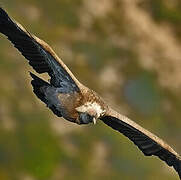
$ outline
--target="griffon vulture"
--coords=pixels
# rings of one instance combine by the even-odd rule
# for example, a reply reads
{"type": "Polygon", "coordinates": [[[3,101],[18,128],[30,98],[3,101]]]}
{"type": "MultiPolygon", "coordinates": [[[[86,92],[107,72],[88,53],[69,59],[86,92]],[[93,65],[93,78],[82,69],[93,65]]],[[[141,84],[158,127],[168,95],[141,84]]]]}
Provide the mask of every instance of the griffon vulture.
{"type": "Polygon", "coordinates": [[[14,20],[12,20],[4,10],[0,7],[0,32],[6,36],[29,62],[36,72],[40,73],[47,73],[51,77],[50,82],[47,82],[41,79],[32,73],[30,73],[32,79],[31,83],[33,87],[33,91],[39,99],[45,103],[51,110],[54,114],[67,120],[81,125],[82,124],[94,123],[95,124],[98,119],[100,120],[115,130],[123,134],[128,138],[147,156],[157,156],[175,169],[181,179],[181,157],[167,144],[162,140],[147,130],[143,128],[128,118],[116,112],[108,106],[105,102],[97,93],[80,83],[68,68],[52,49],[48,44],[29,32],[14,20]]]}

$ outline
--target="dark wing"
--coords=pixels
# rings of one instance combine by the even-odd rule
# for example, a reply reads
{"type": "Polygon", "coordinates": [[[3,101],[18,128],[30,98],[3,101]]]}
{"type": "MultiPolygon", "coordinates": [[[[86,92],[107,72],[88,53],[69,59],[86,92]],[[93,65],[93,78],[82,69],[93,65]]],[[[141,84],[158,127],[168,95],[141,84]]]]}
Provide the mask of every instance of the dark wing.
{"type": "Polygon", "coordinates": [[[80,91],[79,86],[80,85],[79,81],[75,78],[71,72],[61,60],[55,53],[48,45],[48,44],[31,34],[27,31],[18,23],[12,20],[5,11],[1,8],[0,9],[0,32],[7,36],[8,38],[29,62],[30,65],[39,73],[46,73],[46,72],[50,75],[51,79],[50,82],[53,86],[62,88],[60,90],[64,92],[67,92],[80,91]]]}
{"type": "Polygon", "coordinates": [[[178,173],[180,178],[181,178],[181,157],[168,145],[162,140],[156,136],[140,126],[126,117],[112,110],[109,110],[109,111],[105,116],[100,118],[104,123],[123,134],[131,140],[144,154],[144,155],[149,156],[153,155],[157,156],[162,160],[166,162],[169,166],[173,166],[174,168],[178,173]]]}

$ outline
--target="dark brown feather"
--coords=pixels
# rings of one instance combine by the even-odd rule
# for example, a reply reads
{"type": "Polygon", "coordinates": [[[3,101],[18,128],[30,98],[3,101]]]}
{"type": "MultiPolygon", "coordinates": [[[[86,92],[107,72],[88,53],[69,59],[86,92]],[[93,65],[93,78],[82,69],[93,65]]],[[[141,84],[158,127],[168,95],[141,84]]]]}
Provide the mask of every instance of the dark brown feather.
{"type": "Polygon", "coordinates": [[[75,91],[79,93],[81,84],[79,82],[73,75],[67,67],[49,46],[49,45],[32,34],[31,34],[24,28],[18,23],[12,20],[5,11],[1,8],[0,9],[0,32],[7,36],[8,38],[29,62],[30,65],[39,73],[47,73],[49,74],[51,78],[50,83],[56,87],[61,87],[63,92],[71,92],[75,91]]]}
{"type": "Polygon", "coordinates": [[[154,135],[141,127],[127,118],[112,111],[109,111],[108,115],[104,115],[106,116],[100,118],[104,123],[123,134],[131,140],[146,156],[150,156],[154,155],[158,157],[162,160],[166,162],[169,166],[173,166],[174,168],[178,173],[180,178],[181,178],[181,157],[169,146],[159,138],[154,135]]]}

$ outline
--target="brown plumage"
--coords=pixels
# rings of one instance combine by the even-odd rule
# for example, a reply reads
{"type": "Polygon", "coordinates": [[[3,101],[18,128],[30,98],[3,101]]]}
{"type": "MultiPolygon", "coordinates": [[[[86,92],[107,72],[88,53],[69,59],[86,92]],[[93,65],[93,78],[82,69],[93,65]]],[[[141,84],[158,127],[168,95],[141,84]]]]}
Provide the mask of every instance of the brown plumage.
{"type": "Polygon", "coordinates": [[[39,73],[48,73],[51,78],[50,83],[46,82],[30,72],[33,79],[31,83],[33,87],[33,91],[39,99],[45,103],[52,111],[55,114],[60,117],[61,116],[70,121],[79,124],[96,123],[96,120],[99,119],[109,126],[123,134],[127,137],[147,156],[156,155],[162,160],[166,162],[169,166],[173,166],[178,173],[181,179],[181,157],[167,144],[162,140],[126,117],[116,112],[109,107],[99,95],[83,85],[78,81],[67,67],[51,48],[48,44],[38,38],[30,33],[18,23],[12,20],[4,10],[0,7],[0,32],[7,36],[8,38],[29,62],[30,65],[39,73]]]}

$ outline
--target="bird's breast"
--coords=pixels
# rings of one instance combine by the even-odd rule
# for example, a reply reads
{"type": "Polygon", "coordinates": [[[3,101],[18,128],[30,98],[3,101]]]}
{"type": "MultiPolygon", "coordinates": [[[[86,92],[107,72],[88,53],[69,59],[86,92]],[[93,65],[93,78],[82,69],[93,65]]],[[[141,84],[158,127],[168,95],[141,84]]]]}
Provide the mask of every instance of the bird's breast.
{"type": "Polygon", "coordinates": [[[60,107],[62,112],[62,116],[66,119],[70,121],[75,122],[79,115],[77,111],[76,112],[76,107],[80,105],[78,104],[81,104],[81,99],[82,99],[80,94],[76,92],[72,93],[60,93],[58,96],[59,101],[60,99],[60,107]]]}

